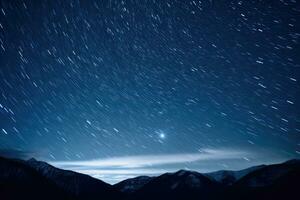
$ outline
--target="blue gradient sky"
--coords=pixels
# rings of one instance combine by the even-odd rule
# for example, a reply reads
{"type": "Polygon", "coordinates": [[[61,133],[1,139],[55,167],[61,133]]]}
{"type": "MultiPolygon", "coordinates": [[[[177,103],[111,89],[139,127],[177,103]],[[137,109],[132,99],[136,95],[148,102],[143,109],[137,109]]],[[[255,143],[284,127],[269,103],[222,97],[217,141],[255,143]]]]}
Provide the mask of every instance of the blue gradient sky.
{"type": "MultiPolygon", "coordinates": [[[[300,85],[299,36],[299,13],[300,7],[298,1],[179,1],[175,0],[147,1],[38,1],[11,1],[5,0],[0,2],[0,149],[29,152],[35,157],[69,169],[75,163],[85,161],[78,170],[88,166],[89,171],[102,167],[103,161],[108,160],[113,163],[120,159],[135,164],[140,157],[149,158],[149,165],[155,160],[168,160],[178,155],[183,162],[160,163],[150,167],[146,163],[138,167],[141,173],[145,170],[159,172],[184,168],[206,171],[218,169],[238,169],[256,164],[276,162],[300,157],[300,116],[299,97],[300,85]],[[237,153],[232,158],[219,156],[219,150],[237,153]],[[201,160],[208,150],[218,151],[208,159],[201,160]],[[189,155],[201,154],[198,160],[189,161],[189,155]],[[99,167],[89,166],[96,159],[99,167]]],[[[110,170],[106,178],[112,183],[115,176],[109,176],[110,170]]],[[[128,166],[123,163],[120,168],[127,170],[128,166]]],[[[107,166],[109,170],[117,166],[107,166]]]]}

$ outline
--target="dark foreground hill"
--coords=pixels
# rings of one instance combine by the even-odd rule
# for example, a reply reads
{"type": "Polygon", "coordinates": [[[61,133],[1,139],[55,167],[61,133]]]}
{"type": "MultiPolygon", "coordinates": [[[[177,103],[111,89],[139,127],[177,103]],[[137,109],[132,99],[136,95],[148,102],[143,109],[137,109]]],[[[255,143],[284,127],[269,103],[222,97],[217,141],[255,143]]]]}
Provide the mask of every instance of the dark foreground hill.
{"type": "Polygon", "coordinates": [[[300,183],[300,160],[291,160],[280,164],[256,166],[240,171],[221,171],[202,174],[197,172],[181,170],[177,172],[163,174],[157,177],[150,177],[144,176],[126,180],[112,186],[102,181],[83,174],[56,168],[44,162],[37,161],[33,159],[26,161],[3,158],[0,158],[0,193],[1,199],[9,200],[12,199],[97,199],[101,200],[120,199],[133,200],[142,199],[146,200],[185,199],[191,200],[228,199],[300,199],[300,193],[299,187],[300,183]]]}
{"type": "Polygon", "coordinates": [[[110,185],[102,181],[80,173],[56,168],[44,162],[38,161],[31,159],[27,161],[17,160],[4,158],[0,158],[0,194],[1,198],[9,200],[10,199],[100,199],[116,199],[120,198],[121,193],[116,190],[110,185]]]}

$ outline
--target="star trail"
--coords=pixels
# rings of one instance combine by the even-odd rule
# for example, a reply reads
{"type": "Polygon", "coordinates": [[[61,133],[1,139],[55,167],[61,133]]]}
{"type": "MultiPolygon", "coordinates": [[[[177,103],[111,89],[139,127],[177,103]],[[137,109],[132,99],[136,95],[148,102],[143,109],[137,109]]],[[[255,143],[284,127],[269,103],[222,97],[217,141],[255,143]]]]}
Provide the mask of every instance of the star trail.
{"type": "Polygon", "coordinates": [[[0,152],[13,152],[49,162],[59,167],[80,171],[111,182],[115,182],[131,176],[159,173],[181,169],[191,169],[203,172],[221,169],[239,169],[256,164],[277,162],[300,157],[300,111],[299,100],[300,88],[299,29],[300,5],[297,0],[265,1],[254,0],[248,1],[203,1],[163,0],[57,1],[18,1],[0,0],[0,152]]]}

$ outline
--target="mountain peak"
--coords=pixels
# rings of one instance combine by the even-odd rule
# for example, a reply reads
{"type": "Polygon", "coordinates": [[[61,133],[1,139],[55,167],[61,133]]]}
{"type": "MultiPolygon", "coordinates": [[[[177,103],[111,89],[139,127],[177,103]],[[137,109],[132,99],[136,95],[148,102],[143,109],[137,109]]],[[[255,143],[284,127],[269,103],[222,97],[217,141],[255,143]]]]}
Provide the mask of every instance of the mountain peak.
{"type": "Polygon", "coordinates": [[[28,159],[27,162],[37,162],[37,160],[36,159],[32,157],[33,158],[28,159]]]}
{"type": "Polygon", "coordinates": [[[186,170],[183,169],[179,170],[173,174],[180,176],[186,175],[190,174],[197,173],[197,172],[186,170]]]}

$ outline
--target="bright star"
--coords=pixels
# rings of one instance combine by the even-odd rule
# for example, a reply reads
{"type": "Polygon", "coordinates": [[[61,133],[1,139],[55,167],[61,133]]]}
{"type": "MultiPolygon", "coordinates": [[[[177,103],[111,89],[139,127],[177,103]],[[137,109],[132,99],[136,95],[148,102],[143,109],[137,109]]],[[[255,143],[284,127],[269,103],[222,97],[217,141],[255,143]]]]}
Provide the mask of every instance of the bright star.
{"type": "Polygon", "coordinates": [[[164,131],[160,130],[156,131],[156,132],[159,139],[160,140],[162,140],[166,138],[166,135],[164,131]]]}
{"type": "Polygon", "coordinates": [[[159,136],[162,140],[163,139],[166,137],[164,133],[160,133],[159,136]]]}

